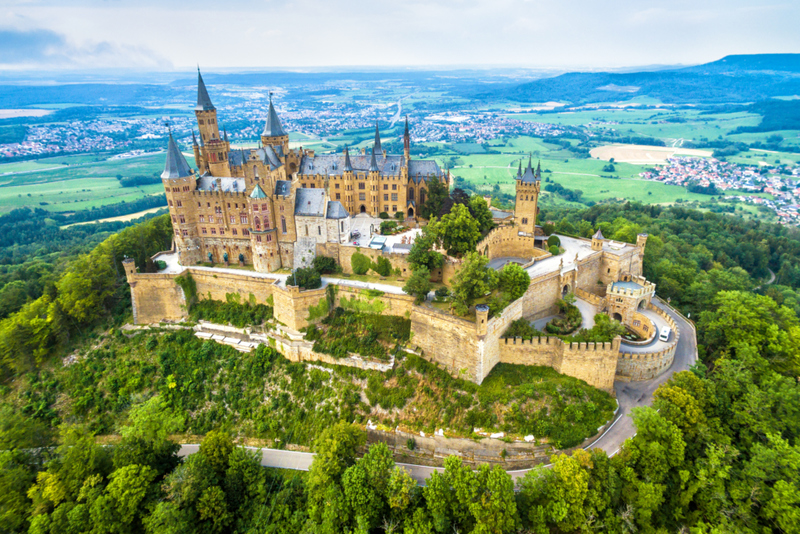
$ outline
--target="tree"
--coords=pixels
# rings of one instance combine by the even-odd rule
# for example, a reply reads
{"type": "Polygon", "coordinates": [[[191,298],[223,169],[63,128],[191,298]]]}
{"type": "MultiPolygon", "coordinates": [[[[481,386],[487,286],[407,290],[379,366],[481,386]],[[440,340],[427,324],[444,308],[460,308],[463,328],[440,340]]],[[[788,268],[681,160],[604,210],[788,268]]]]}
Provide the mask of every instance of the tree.
{"type": "Polygon", "coordinates": [[[313,268],[322,275],[323,274],[331,274],[339,272],[340,270],[339,266],[334,258],[318,255],[313,259],[313,268]]]}
{"type": "Polygon", "coordinates": [[[392,270],[392,266],[389,260],[383,256],[379,256],[376,262],[372,265],[372,269],[379,275],[383,277],[391,276],[392,270]]]}
{"type": "Polygon", "coordinates": [[[423,267],[431,271],[442,267],[445,259],[442,254],[434,250],[437,243],[438,239],[431,226],[435,221],[427,226],[423,227],[422,231],[415,239],[408,256],[408,261],[414,271],[423,267]]]}
{"type": "Polygon", "coordinates": [[[445,199],[449,198],[448,186],[442,181],[437,179],[433,179],[426,182],[428,188],[425,201],[420,204],[419,211],[420,217],[424,219],[430,219],[435,216],[439,215],[444,203],[445,199]]]}
{"type": "Polygon", "coordinates": [[[432,285],[430,281],[430,272],[423,266],[414,270],[411,276],[402,288],[405,293],[416,297],[415,301],[417,304],[421,303],[432,289],[432,285]]]}
{"type": "Polygon", "coordinates": [[[365,255],[359,252],[355,252],[351,257],[351,266],[354,274],[359,275],[364,275],[368,272],[371,267],[372,263],[370,259],[365,255]]]}
{"type": "Polygon", "coordinates": [[[559,247],[561,243],[559,237],[555,235],[550,235],[547,240],[547,246],[550,247],[554,246],[559,247]]]}
{"type": "Polygon", "coordinates": [[[498,282],[498,289],[504,293],[510,302],[520,298],[527,290],[530,285],[530,276],[519,264],[513,263],[507,263],[499,273],[498,282]]]}
{"type": "Polygon", "coordinates": [[[287,285],[294,285],[304,289],[315,289],[321,287],[321,277],[319,272],[312,267],[307,268],[296,268],[287,280],[287,285]]]}
{"type": "Polygon", "coordinates": [[[202,441],[200,447],[200,452],[207,461],[209,465],[217,475],[217,480],[222,480],[228,467],[228,459],[234,448],[233,440],[227,432],[213,430],[207,434],[202,441]]]}
{"type": "Polygon", "coordinates": [[[469,201],[469,210],[471,215],[478,223],[480,232],[483,233],[487,232],[494,227],[493,218],[492,214],[486,202],[483,197],[474,194],[469,201]]]}
{"type": "Polygon", "coordinates": [[[473,252],[468,254],[453,279],[452,286],[456,312],[465,316],[473,302],[491,291],[497,286],[497,275],[495,271],[488,268],[488,258],[477,253],[473,252]]]}
{"type": "Polygon", "coordinates": [[[460,257],[469,252],[474,251],[475,245],[480,239],[481,235],[478,223],[470,214],[468,208],[463,205],[459,204],[454,206],[450,213],[442,216],[441,220],[435,223],[435,231],[443,247],[449,255],[460,257]]]}

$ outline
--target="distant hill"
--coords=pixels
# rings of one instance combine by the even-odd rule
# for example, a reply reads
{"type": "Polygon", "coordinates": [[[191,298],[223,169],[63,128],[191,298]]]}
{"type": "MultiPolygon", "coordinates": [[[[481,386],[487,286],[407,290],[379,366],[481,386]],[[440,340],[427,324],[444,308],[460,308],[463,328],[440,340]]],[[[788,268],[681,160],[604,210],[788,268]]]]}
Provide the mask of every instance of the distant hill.
{"type": "Polygon", "coordinates": [[[800,54],[731,55],[714,62],[697,66],[652,72],[612,73],[569,73],[554,77],[511,86],[500,95],[484,92],[474,95],[480,98],[503,96],[512,100],[527,102],[542,102],[558,100],[576,103],[620,101],[637,96],[647,96],[657,98],[666,103],[734,103],[753,102],[777,96],[800,95],[800,54]]]}

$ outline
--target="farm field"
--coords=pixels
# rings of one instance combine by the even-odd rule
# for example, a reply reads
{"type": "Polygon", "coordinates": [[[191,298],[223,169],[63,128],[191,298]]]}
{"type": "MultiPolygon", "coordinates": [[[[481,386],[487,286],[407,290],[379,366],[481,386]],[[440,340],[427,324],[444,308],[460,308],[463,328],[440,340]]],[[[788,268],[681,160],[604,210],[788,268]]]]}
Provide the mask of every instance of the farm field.
{"type": "Polygon", "coordinates": [[[652,164],[665,163],[668,158],[675,155],[705,157],[712,157],[713,150],[688,149],[677,147],[663,147],[639,145],[605,145],[592,149],[590,152],[591,156],[601,160],[608,161],[613,158],[615,162],[619,162],[639,164],[652,164]]]}
{"type": "MultiPolygon", "coordinates": [[[[19,170],[12,174],[0,175],[0,213],[23,207],[40,208],[57,212],[82,210],[122,202],[128,202],[163,192],[163,186],[159,183],[139,187],[123,188],[116,179],[116,175],[129,176],[144,175],[151,176],[163,171],[164,153],[157,153],[133,158],[112,160],[92,161],[98,156],[87,156],[55,158],[24,163],[33,166],[32,170],[19,170]],[[52,168],[60,160],[71,164],[52,168]]],[[[193,158],[188,158],[190,165],[194,164],[193,158]]],[[[17,163],[7,165],[23,165],[17,163]]]]}

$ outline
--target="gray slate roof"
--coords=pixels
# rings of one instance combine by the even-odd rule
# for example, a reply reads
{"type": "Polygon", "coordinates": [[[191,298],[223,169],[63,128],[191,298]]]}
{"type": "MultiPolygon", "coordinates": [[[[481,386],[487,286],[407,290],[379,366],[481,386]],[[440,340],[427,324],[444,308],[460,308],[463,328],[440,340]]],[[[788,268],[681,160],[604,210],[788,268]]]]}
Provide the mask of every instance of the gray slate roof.
{"type": "Polygon", "coordinates": [[[517,177],[518,180],[525,183],[531,183],[537,181],[538,178],[532,167],[530,160],[529,159],[529,163],[527,167],[521,177],[517,177]]]}
{"type": "Polygon", "coordinates": [[[598,229],[598,230],[593,236],[594,239],[604,240],[604,237],[600,229],[598,229]]]}
{"type": "Polygon", "coordinates": [[[291,191],[291,181],[285,180],[277,180],[275,188],[275,195],[286,196],[290,195],[291,191]]]}
{"type": "Polygon", "coordinates": [[[246,192],[245,190],[246,186],[244,178],[224,177],[215,177],[208,174],[205,174],[197,180],[197,189],[201,191],[216,191],[221,190],[225,192],[246,192]],[[217,180],[219,180],[220,185],[217,187],[217,180]]]}
{"type": "Polygon", "coordinates": [[[441,178],[443,174],[442,171],[438,165],[434,160],[411,160],[409,163],[409,178],[416,184],[423,180],[427,181],[431,175],[441,178]]]}
{"type": "Polygon", "coordinates": [[[161,175],[161,179],[171,179],[191,176],[191,169],[183,155],[180,151],[170,132],[168,143],[166,160],[164,170],[161,175]]]}
{"type": "Polygon", "coordinates": [[[272,170],[276,169],[283,165],[282,163],[273,149],[270,145],[265,145],[265,146],[257,150],[257,155],[261,160],[265,164],[269,164],[272,170]]]}
{"type": "Polygon", "coordinates": [[[296,193],[295,208],[295,216],[307,216],[324,217],[327,205],[325,198],[325,190],[317,188],[306,188],[302,189],[298,189],[296,193]]]}
{"type": "MultiPolygon", "coordinates": [[[[312,157],[304,156],[301,162],[299,173],[303,175],[328,175],[339,176],[343,174],[346,164],[344,154],[323,154],[312,157]]],[[[404,158],[400,156],[384,156],[376,154],[376,163],[380,172],[385,175],[399,175],[401,168],[404,164],[404,158]]],[[[349,158],[353,172],[368,172],[370,168],[371,154],[369,155],[349,154],[349,158]]]]}
{"type": "Polygon", "coordinates": [[[232,166],[243,166],[247,162],[249,158],[247,154],[241,149],[237,150],[231,150],[228,155],[229,159],[229,164],[232,166]]]}
{"type": "Polygon", "coordinates": [[[286,134],[281,125],[277,114],[272,103],[271,96],[270,98],[268,116],[262,136],[272,137],[283,136],[286,134]]]}
{"type": "Polygon", "coordinates": [[[268,197],[261,187],[257,184],[256,184],[251,194],[250,193],[250,198],[257,199],[263,199],[268,197]]]}
{"type": "Polygon", "coordinates": [[[208,93],[202,77],[198,67],[198,85],[197,104],[194,110],[201,111],[210,111],[215,110],[208,93]]]}
{"type": "Polygon", "coordinates": [[[349,213],[347,211],[339,201],[329,201],[327,205],[327,219],[343,219],[349,217],[349,213]]]}
{"type": "Polygon", "coordinates": [[[382,153],[382,151],[379,130],[378,123],[376,120],[375,132],[374,151],[379,152],[377,153],[382,153]]]}

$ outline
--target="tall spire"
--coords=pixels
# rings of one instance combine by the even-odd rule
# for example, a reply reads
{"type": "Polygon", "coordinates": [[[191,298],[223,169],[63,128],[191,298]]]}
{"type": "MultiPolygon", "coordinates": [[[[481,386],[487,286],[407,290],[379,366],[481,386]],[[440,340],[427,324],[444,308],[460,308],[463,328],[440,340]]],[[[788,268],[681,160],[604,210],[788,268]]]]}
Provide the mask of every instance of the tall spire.
{"type": "Polygon", "coordinates": [[[408,117],[406,114],[405,119],[405,124],[404,135],[406,138],[409,134],[409,128],[408,117]]]}
{"type": "Polygon", "coordinates": [[[529,159],[528,168],[532,169],[532,154],[529,154],[529,159]]]}
{"type": "Polygon", "coordinates": [[[199,65],[198,67],[198,83],[197,104],[195,108],[196,111],[214,111],[215,109],[212,103],[200,72],[199,65]]]}
{"type": "Polygon", "coordinates": [[[522,157],[519,161],[518,173],[517,176],[518,178],[522,176],[522,157]]]}
{"type": "Polygon", "coordinates": [[[192,171],[186,160],[177,146],[170,130],[164,171],[161,175],[161,179],[170,179],[187,177],[191,175],[192,171]]]}
{"type": "Polygon", "coordinates": [[[192,138],[193,146],[198,146],[198,145],[194,130],[192,130],[192,138]]]}
{"type": "Polygon", "coordinates": [[[276,137],[285,136],[286,134],[282,127],[279,119],[272,102],[272,94],[270,92],[268,116],[262,136],[267,137],[276,137]]]}
{"type": "Polygon", "coordinates": [[[542,162],[538,161],[535,175],[538,180],[542,179],[541,178],[541,163],[542,162]]]}
{"type": "Polygon", "coordinates": [[[223,138],[226,143],[228,142],[228,137],[226,129],[223,129],[224,136],[223,138]]]}
{"type": "Polygon", "coordinates": [[[379,130],[378,122],[376,119],[375,130],[375,139],[374,148],[378,153],[382,153],[382,151],[379,130]]]}
{"type": "Polygon", "coordinates": [[[347,146],[345,146],[345,156],[344,169],[342,169],[346,172],[352,172],[353,170],[349,154],[349,150],[347,146]]]}
{"type": "Polygon", "coordinates": [[[379,172],[378,164],[377,164],[375,152],[375,147],[373,147],[372,152],[370,166],[369,172],[379,172]]]}

